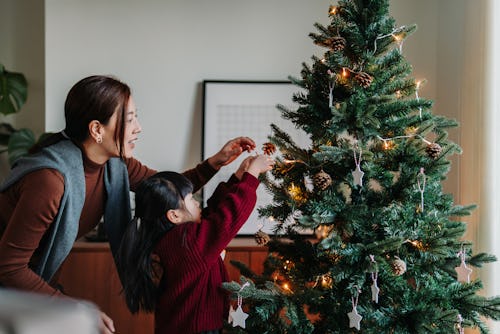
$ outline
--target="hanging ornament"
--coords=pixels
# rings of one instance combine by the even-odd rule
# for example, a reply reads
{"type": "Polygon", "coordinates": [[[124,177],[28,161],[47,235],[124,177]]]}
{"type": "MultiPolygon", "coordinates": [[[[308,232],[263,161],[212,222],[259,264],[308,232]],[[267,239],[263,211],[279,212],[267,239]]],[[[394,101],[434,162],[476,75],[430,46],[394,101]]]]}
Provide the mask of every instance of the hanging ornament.
{"type": "Polygon", "coordinates": [[[314,182],[311,178],[310,176],[306,175],[304,177],[304,185],[307,191],[309,192],[313,192],[314,190],[314,182]]]}
{"type": "MultiPolygon", "coordinates": [[[[374,270],[376,271],[372,272],[371,273],[372,282],[371,289],[371,300],[376,303],[378,303],[379,294],[380,290],[377,283],[378,276],[378,272],[377,269],[374,270]]],[[[376,268],[376,262],[374,258],[374,255],[370,255],[370,259],[373,264],[375,267],[376,268]]]]}
{"type": "Polygon", "coordinates": [[[355,76],[356,81],[364,88],[368,88],[371,84],[374,78],[365,72],[358,72],[355,76]]]}
{"type": "Polygon", "coordinates": [[[329,84],[329,108],[332,108],[333,106],[333,92],[335,85],[336,78],[336,74],[329,69],[328,68],[327,72],[330,77],[329,84]]]}
{"type": "Polygon", "coordinates": [[[315,187],[321,190],[325,190],[332,184],[332,180],[331,176],[322,169],[320,172],[316,173],[313,177],[313,183],[315,187]]]}
{"type": "Polygon", "coordinates": [[[337,37],[333,37],[330,41],[330,46],[333,51],[343,51],[346,45],[346,39],[340,36],[335,36],[337,37]]]}
{"type": "Polygon", "coordinates": [[[378,272],[372,272],[371,275],[372,280],[371,291],[371,300],[376,303],[378,303],[379,294],[380,290],[377,284],[378,274],[378,272]]]}
{"type": "Polygon", "coordinates": [[[256,241],[258,245],[266,245],[270,240],[270,236],[261,229],[259,229],[254,235],[255,241],[256,241]]]}
{"type": "Polygon", "coordinates": [[[356,150],[354,148],[354,159],[356,167],[354,171],[352,171],[353,181],[355,186],[360,186],[361,188],[363,184],[363,180],[364,172],[361,170],[360,165],[362,157],[362,151],[360,148],[359,155],[359,159],[356,154],[356,150]]]}
{"type": "Polygon", "coordinates": [[[242,298],[239,292],[241,292],[245,287],[249,285],[247,281],[241,288],[238,293],[237,302],[237,307],[235,311],[231,306],[228,321],[229,319],[231,324],[232,322],[233,327],[240,326],[241,328],[245,328],[245,321],[248,316],[242,309],[241,304],[242,306],[242,298]]]}
{"type": "Polygon", "coordinates": [[[424,195],[426,183],[426,176],[424,170],[424,168],[420,168],[420,170],[417,176],[417,186],[420,192],[421,196],[421,200],[420,207],[417,211],[419,213],[423,213],[424,211],[424,195]]]}
{"type": "Polygon", "coordinates": [[[458,331],[459,334],[464,334],[465,332],[465,330],[463,326],[462,327],[463,319],[460,313],[459,315],[458,313],[457,318],[457,322],[456,327],[458,331]]]}
{"type": "Polygon", "coordinates": [[[402,275],[406,272],[407,266],[406,268],[406,263],[398,257],[396,256],[394,261],[391,262],[391,268],[394,274],[398,276],[402,275]]]}
{"type": "Polygon", "coordinates": [[[230,325],[233,321],[232,315],[235,311],[235,309],[234,309],[232,304],[230,304],[230,307],[228,317],[228,322],[230,325]]]}
{"type": "Polygon", "coordinates": [[[274,144],[269,142],[263,143],[262,150],[265,155],[269,155],[269,156],[275,153],[276,152],[276,148],[274,144]]]}
{"type": "Polygon", "coordinates": [[[462,247],[459,253],[458,252],[458,257],[460,257],[461,261],[461,263],[459,267],[455,267],[455,270],[457,274],[457,279],[459,282],[466,283],[470,283],[470,276],[473,270],[468,267],[467,268],[466,260],[465,262],[466,253],[463,246],[462,247]]]}
{"type": "Polygon", "coordinates": [[[442,147],[437,143],[429,143],[426,147],[425,151],[430,158],[435,160],[436,159],[438,158],[442,151],[442,147]]]}
{"type": "Polygon", "coordinates": [[[362,316],[358,314],[357,310],[357,306],[359,297],[360,292],[362,291],[357,288],[357,286],[355,286],[356,290],[354,296],[351,297],[352,303],[352,311],[348,313],[347,314],[347,315],[349,319],[349,327],[351,328],[355,328],[360,331],[360,321],[362,320],[362,316]]]}

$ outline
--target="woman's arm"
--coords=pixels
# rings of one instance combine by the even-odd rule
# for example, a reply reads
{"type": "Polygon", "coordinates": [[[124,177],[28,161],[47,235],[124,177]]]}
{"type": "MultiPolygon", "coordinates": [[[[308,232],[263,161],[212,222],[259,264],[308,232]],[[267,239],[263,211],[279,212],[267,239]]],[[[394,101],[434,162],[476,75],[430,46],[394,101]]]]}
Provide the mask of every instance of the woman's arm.
{"type": "Polygon", "coordinates": [[[43,169],[29,174],[1,195],[10,197],[1,201],[12,201],[13,210],[7,222],[6,228],[0,239],[0,283],[4,286],[23,290],[52,295],[62,294],[46,282],[29,267],[30,262],[43,237],[57,214],[59,206],[64,190],[64,182],[60,173],[51,169],[43,169]]]}

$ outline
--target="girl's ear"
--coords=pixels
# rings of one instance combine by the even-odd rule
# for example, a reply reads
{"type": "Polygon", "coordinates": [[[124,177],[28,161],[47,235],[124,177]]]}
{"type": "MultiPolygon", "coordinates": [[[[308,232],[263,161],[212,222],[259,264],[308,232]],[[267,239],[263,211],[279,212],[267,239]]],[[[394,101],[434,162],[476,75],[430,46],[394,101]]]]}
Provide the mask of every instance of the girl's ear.
{"type": "Polygon", "coordinates": [[[179,224],[182,223],[182,217],[178,211],[179,210],[170,209],[165,214],[167,219],[171,222],[175,224],[179,224]]]}

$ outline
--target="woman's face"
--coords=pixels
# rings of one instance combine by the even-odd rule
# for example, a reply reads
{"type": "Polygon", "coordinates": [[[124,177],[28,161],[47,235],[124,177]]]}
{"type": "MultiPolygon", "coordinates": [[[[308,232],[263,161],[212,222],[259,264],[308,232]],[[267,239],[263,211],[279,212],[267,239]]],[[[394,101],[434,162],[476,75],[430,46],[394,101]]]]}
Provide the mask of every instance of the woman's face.
{"type": "MultiPolygon", "coordinates": [[[[126,109],[124,121],[125,126],[123,142],[123,156],[126,158],[132,157],[135,147],[135,143],[138,139],[138,135],[142,130],[138,120],[136,107],[133,99],[130,95],[126,109]]],[[[105,126],[107,135],[103,136],[103,141],[102,145],[110,157],[115,157],[119,156],[119,143],[115,142],[115,132],[117,128],[117,114],[119,110],[117,110],[110,119],[107,125],[105,126]]]]}
{"type": "Polygon", "coordinates": [[[142,130],[138,120],[136,105],[131,95],[127,105],[125,116],[125,120],[124,143],[123,147],[124,151],[123,153],[126,158],[132,157],[133,150],[135,149],[135,143],[138,139],[138,135],[142,130]]]}

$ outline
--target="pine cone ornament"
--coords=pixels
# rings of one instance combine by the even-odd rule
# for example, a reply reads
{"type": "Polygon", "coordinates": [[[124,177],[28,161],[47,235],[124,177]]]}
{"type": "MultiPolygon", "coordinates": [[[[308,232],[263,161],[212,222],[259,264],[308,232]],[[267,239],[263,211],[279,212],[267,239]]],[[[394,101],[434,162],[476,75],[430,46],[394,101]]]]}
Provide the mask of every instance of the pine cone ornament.
{"type": "Polygon", "coordinates": [[[340,51],[344,49],[346,44],[346,40],[341,36],[337,36],[335,37],[322,40],[318,40],[314,42],[317,45],[330,48],[334,51],[340,51]]]}
{"type": "Polygon", "coordinates": [[[276,151],[276,149],[275,145],[269,142],[263,144],[262,150],[265,155],[271,155],[275,153],[276,151]]]}
{"type": "Polygon", "coordinates": [[[314,175],[313,178],[313,182],[315,187],[321,190],[325,190],[326,189],[332,184],[332,180],[330,175],[322,170],[321,171],[314,175]]]}
{"type": "Polygon", "coordinates": [[[270,240],[270,236],[266,233],[263,231],[259,229],[255,234],[254,236],[257,243],[257,244],[262,245],[266,245],[270,240]]]}
{"type": "Polygon", "coordinates": [[[346,44],[346,40],[342,37],[338,36],[333,38],[330,40],[330,47],[331,47],[333,51],[341,51],[345,48],[346,44]]]}
{"type": "Polygon", "coordinates": [[[391,263],[391,267],[394,274],[398,276],[403,275],[406,271],[406,263],[398,257],[396,257],[394,261],[391,263]]]}
{"type": "Polygon", "coordinates": [[[366,88],[370,86],[373,80],[373,77],[372,77],[368,74],[365,72],[360,72],[355,75],[355,78],[358,82],[363,88],[366,88]]]}
{"type": "Polygon", "coordinates": [[[442,151],[442,147],[437,143],[431,143],[429,144],[428,144],[425,150],[425,151],[430,158],[432,159],[436,159],[438,158],[442,151]]]}

